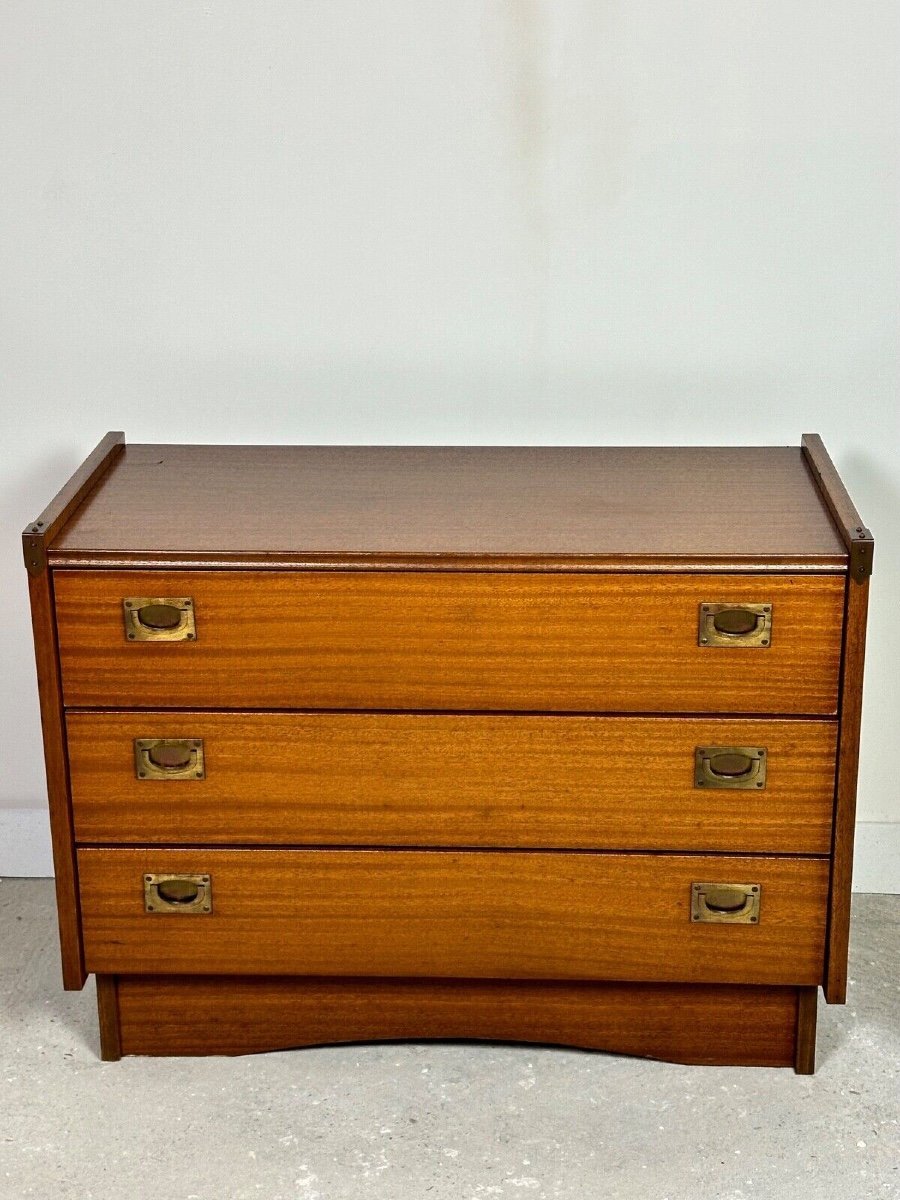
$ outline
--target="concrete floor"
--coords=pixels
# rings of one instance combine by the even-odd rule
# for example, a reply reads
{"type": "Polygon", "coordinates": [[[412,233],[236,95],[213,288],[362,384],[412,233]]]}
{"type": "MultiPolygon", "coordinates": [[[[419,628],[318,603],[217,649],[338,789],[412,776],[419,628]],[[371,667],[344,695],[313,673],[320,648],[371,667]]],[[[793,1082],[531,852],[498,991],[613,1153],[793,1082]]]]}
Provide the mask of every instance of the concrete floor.
{"type": "Polygon", "coordinates": [[[0,1197],[93,1200],[479,1200],[632,1200],[861,1200],[900,1197],[900,897],[858,896],[855,901],[851,1001],[845,1008],[820,1007],[819,1067],[817,1076],[803,1079],[786,1070],[688,1068],[567,1050],[486,1044],[394,1044],[308,1050],[241,1058],[99,1061],[93,986],[69,995],[60,991],[51,883],[33,880],[0,881],[0,1197]]]}

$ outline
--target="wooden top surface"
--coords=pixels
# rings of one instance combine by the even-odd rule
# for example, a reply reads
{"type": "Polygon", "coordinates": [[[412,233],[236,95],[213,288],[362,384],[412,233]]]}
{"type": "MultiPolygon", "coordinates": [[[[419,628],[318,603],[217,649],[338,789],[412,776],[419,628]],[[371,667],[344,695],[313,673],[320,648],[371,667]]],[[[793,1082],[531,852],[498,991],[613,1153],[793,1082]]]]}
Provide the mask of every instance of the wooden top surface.
{"type": "Polygon", "coordinates": [[[158,445],[128,445],[49,547],[55,565],[117,565],[261,563],[265,565],[456,566],[611,569],[628,565],[667,568],[780,566],[784,569],[845,569],[848,556],[798,447],[740,448],[335,447],[158,445]]]}

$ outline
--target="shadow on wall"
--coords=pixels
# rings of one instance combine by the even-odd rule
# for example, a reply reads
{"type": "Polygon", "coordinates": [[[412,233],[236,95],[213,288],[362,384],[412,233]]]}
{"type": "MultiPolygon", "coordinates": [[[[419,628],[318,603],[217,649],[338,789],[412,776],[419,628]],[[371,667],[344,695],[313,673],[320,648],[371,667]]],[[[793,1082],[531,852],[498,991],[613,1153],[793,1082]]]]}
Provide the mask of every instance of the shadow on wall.
{"type": "MultiPolygon", "coordinates": [[[[0,513],[7,514],[10,520],[4,522],[8,530],[11,526],[16,534],[20,533],[29,521],[37,517],[49,501],[83,461],[90,448],[86,450],[74,448],[70,451],[55,450],[50,454],[41,456],[39,463],[32,464],[19,476],[10,481],[0,490],[0,513]]],[[[92,445],[102,437],[103,430],[94,440],[92,445]]]]}
{"type": "Polygon", "coordinates": [[[841,457],[838,467],[859,510],[863,519],[872,530],[876,544],[873,579],[878,575],[880,559],[884,559],[885,571],[896,572],[900,566],[898,559],[898,548],[885,537],[879,537],[880,531],[887,529],[900,511],[900,487],[895,479],[875,458],[855,448],[850,454],[841,457]]]}
{"type": "MultiPolygon", "coordinates": [[[[785,404],[785,382],[765,365],[727,371],[673,369],[535,361],[523,354],[512,363],[441,361],[411,365],[374,352],[365,356],[295,359],[274,353],[262,363],[239,353],[185,367],[181,399],[191,407],[192,441],[269,443],[495,445],[747,445],[746,430],[735,425],[735,413],[750,409],[766,415],[749,440],[759,445],[797,445],[810,420],[799,421],[785,404]]],[[[166,440],[159,430],[146,427],[139,416],[125,428],[127,441],[166,440]]]]}
{"type": "Polygon", "coordinates": [[[86,455],[84,445],[75,442],[66,448],[48,446],[46,451],[26,457],[22,446],[17,461],[15,444],[9,452],[10,466],[3,474],[0,496],[0,591],[5,601],[5,619],[0,641],[0,658],[4,667],[0,709],[3,715],[0,726],[0,859],[7,874],[46,873],[50,860],[46,826],[43,754],[33,652],[27,576],[24,566],[20,534],[30,520],[34,520],[86,455]]]}
{"type": "MultiPolygon", "coordinates": [[[[864,521],[870,526],[875,538],[874,568],[870,591],[858,792],[858,819],[864,822],[900,822],[900,811],[895,774],[889,755],[883,754],[884,746],[893,744],[900,721],[900,695],[896,686],[900,671],[900,631],[894,618],[897,579],[900,574],[900,547],[889,535],[900,511],[900,487],[888,469],[885,457],[856,448],[838,460],[838,466],[864,521]]],[[[890,865],[894,835],[886,825],[883,832],[887,840],[873,839],[874,823],[861,845],[866,876],[885,889],[896,890],[896,868],[890,865]]]]}

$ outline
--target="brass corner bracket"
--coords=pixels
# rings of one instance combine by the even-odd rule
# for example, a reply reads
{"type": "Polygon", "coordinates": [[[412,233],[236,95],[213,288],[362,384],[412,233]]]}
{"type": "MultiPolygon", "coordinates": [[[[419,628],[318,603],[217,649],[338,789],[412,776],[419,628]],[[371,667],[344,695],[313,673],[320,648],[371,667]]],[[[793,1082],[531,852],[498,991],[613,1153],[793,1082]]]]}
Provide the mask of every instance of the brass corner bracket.
{"type": "Polygon", "coordinates": [[[47,558],[43,522],[35,522],[28,525],[23,533],[23,555],[26,568],[30,575],[39,575],[47,568],[47,558]]]}
{"type": "Polygon", "coordinates": [[[850,545],[850,569],[851,577],[860,583],[872,575],[873,569],[874,547],[874,538],[870,530],[863,526],[857,526],[854,531],[853,538],[850,545]]]}

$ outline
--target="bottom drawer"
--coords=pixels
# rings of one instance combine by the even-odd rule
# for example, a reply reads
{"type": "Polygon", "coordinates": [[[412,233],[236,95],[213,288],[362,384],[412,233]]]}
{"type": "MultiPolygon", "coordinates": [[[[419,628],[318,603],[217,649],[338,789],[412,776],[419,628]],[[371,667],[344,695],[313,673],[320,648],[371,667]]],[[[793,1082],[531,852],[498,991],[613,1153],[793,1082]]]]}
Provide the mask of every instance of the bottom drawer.
{"type": "Polygon", "coordinates": [[[826,859],[569,852],[369,850],[192,850],[82,848],[78,860],[86,969],[101,974],[261,974],[625,980],[812,985],[822,978],[829,867],[826,859]],[[709,923],[692,919],[693,883],[749,883],[761,889],[757,923],[709,923]],[[208,904],[161,906],[151,884],[147,900],[147,877],[170,874],[209,876],[208,904]]]}

